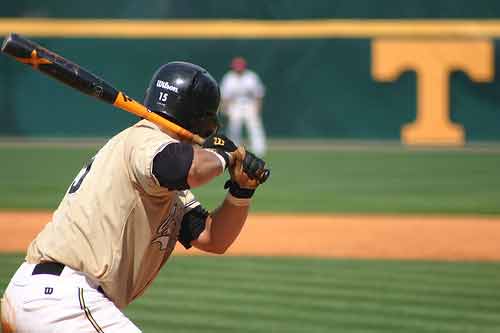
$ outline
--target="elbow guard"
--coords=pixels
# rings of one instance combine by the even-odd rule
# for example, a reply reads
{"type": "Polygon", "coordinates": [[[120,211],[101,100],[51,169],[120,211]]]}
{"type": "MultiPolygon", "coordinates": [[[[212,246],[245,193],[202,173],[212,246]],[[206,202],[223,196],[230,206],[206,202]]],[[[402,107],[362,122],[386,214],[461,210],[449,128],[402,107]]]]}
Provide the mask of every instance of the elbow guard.
{"type": "Polygon", "coordinates": [[[205,227],[206,220],[209,214],[207,211],[200,206],[197,206],[190,211],[184,215],[182,222],[179,236],[178,240],[186,249],[190,249],[192,241],[198,239],[199,235],[204,231],[205,227]]]}

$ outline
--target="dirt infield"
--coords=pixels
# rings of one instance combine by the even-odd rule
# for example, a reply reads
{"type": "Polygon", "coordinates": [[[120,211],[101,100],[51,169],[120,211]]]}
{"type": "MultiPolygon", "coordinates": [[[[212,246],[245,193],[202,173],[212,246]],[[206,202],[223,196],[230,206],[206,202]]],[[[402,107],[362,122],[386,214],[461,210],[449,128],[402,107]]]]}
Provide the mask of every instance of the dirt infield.
{"type": "MultiPolygon", "coordinates": [[[[500,217],[464,216],[453,217],[445,216],[345,215],[273,215],[253,214],[249,218],[243,232],[228,252],[229,255],[304,256],[348,258],[385,259],[466,260],[500,261],[500,217]]],[[[0,212],[0,252],[24,251],[31,240],[51,217],[50,212],[0,212]]],[[[193,249],[188,251],[178,246],[175,253],[197,255],[202,253],[193,249]]]]}

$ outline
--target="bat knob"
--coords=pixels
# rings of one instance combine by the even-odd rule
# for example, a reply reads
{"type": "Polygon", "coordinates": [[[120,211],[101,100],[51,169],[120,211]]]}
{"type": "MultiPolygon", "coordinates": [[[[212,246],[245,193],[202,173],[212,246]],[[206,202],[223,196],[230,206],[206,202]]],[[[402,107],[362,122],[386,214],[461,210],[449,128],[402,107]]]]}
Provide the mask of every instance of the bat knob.
{"type": "Polygon", "coordinates": [[[268,169],[264,169],[259,178],[259,181],[262,185],[262,183],[266,182],[266,181],[269,177],[271,173],[272,172],[268,169]]]}

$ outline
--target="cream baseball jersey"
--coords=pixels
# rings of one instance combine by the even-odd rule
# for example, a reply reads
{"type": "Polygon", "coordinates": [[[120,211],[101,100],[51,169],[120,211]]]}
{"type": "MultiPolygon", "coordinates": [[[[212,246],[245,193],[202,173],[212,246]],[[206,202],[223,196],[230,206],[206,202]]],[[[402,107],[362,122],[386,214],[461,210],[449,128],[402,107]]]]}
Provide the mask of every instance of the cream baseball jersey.
{"type": "Polygon", "coordinates": [[[123,308],[137,297],[143,293],[157,275],[175,247],[184,214],[199,204],[189,190],[177,191],[161,187],[152,172],[153,160],[156,154],[169,144],[178,142],[159,129],[156,125],[146,120],[142,120],[133,126],[121,132],[106,143],[76,177],[54,214],[52,219],[29,246],[26,259],[27,263],[38,263],[44,261],[56,261],[88,275],[99,282],[106,294],[119,308],[123,308]]]}

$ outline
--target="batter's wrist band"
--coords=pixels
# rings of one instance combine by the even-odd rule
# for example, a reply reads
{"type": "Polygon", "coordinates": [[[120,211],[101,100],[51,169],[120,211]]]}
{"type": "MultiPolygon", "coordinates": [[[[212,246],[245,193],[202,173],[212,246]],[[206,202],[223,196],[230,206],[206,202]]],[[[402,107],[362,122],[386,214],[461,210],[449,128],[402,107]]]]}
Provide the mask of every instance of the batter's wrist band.
{"type": "Polygon", "coordinates": [[[228,154],[223,151],[221,151],[210,149],[205,149],[208,151],[212,152],[220,161],[224,170],[226,169],[229,164],[229,158],[228,154]]]}
{"type": "Polygon", "coordinates": [[[229,192],[233,197],[241,199],[250,199],[253,195],[255,191],[254,189],[243,188],[238,185],[237,183],[231,180],[229,180],[225,183],[224,188],[229,188],[229,192]]]}
{"type": "Polygon", "coordinates": [[[251,202],[251,198],[240,198],[233,196],[229,191],[226,196],[225,200],[232,204],[232,205],[242,207],[249,206],[251,202]]]}
{"type": "Polygon", "coordinates": [[[230,164],[230,158],[229,153],[223,150],[219,149],[218,149],[214,151],[224,159],[225,163],[223,165],[225,170],[230,164]]]}

